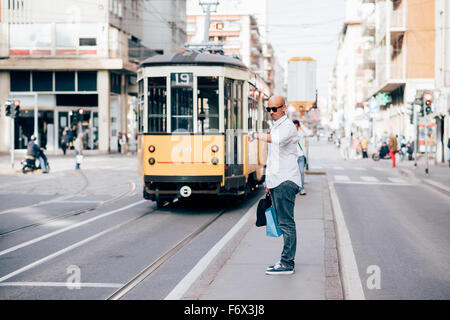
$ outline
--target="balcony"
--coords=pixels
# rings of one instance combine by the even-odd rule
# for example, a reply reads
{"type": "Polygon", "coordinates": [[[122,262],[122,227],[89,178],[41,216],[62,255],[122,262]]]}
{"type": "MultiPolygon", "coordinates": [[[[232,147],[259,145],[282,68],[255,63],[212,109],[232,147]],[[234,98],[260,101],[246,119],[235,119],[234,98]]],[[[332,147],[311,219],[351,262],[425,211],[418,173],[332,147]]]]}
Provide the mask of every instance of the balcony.
{"type": "Polygon", "coordinates": [[[407,28],[407,15],[406,6],[403,1],[401,2],[400,2],[399,6],[392,11],[391,18],[391,25],[390,30],[391,34],[391,38],[397,38],[405,32],[407,28]]]}
{"type": "Polygon", "coordinates": [[[362,35],[365,36],[374,36],[376,32],[375,15],[373,14],[368,17],[368,18],[364,20],[363,25],[362,24],[363,31],[362,35]]]}

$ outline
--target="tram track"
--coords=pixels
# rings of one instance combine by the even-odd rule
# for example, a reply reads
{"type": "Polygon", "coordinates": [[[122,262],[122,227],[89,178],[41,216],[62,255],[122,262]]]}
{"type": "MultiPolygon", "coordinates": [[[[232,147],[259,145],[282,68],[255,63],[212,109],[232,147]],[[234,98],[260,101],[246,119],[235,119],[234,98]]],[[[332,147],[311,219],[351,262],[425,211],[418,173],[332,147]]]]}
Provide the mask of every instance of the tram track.
{"type": "Polygon", "coordinates": [[[181,249],[191,242],[194,238],[211,225],[221,216],[228,210],[226,209],[222,209],[215,215],[203,223],[197,228],[192,232],[155,260],[136,275],[129,281],[123,286],[116,291],[110,296],[105,300],[120,300],[137,286],[173,256],[181,249]]]}
{"type": "MultiPolygon", "coordinates": [[[[0,237],[6,236],[14,233],[35,227],[41,226],[49,223],[90,212],[94,211],[104,206],[109,205],[122,199],[130,195],[134,192],[136,188],[136,183],[129,181],[126,183],[130,184],[130,188],[125,192],[109,200],[103,201],[96,205],[81,209],[74,210],[57,216],[40,220],[34,223],[19,227],[0,233],[0,237]]],[[[82,193],[89,185],[89,181],[83,172],[78,173],[82,176],[85,182],[83,186],[78,191],[73,194],[68,195],[60,197],[47,201],[41,202],[27,207],[34,207],[47,204],[59,202],[76,196],[82,193]]],[[[15,208],[13,209],[9,209],[9,211],[17,210],[21,208],[15,208]]]]}

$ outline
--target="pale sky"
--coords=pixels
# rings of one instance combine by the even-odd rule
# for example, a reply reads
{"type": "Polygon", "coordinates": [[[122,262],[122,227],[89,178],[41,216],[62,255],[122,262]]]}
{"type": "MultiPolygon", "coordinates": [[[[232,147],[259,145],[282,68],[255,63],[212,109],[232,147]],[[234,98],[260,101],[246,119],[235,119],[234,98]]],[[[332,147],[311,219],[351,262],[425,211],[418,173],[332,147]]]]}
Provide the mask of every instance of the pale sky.
{"type": "Polygon", "coordinates": [[[287,72],[287,61],[291,58],[297,56],[304,57],[308,56],[317,60],[317,85],[320,97],[324,98],[328,96],[328,81],[335,62],[338,37],[343,25],[345,12],[345,0],[269,0],[268,12],[269,28],[269,40],[272,44],[275,50],[275,54],[287,72]]]}

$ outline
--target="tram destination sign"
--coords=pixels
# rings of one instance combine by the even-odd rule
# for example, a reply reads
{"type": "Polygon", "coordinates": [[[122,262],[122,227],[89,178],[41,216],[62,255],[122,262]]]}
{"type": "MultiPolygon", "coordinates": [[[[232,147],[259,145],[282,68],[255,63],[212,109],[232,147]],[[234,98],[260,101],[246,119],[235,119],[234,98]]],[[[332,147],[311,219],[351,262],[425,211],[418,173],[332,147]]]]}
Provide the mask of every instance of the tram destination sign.
{"type": "Polygon", "coordinates": [[[171,76],[171,86],[174,87],[192,87],[193,83],[193,73],[172,73],[171,76]]]}

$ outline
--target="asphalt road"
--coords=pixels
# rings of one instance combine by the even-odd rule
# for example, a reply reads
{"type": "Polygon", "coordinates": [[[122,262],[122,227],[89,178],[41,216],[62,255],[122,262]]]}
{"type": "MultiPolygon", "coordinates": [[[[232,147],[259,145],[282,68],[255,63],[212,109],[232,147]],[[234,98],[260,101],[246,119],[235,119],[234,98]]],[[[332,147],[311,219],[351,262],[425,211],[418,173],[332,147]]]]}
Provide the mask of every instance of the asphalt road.
{"type": "Polygon", "coordinates": [[[0,176],[0,300],[13,299],[106,299],[137,274],[208,220],[223,212],[219,218],[181,249],[123,298],[128,299],[164,299],[167,295],[217,241],[221,239],[259,198],[262,190],[257,191],[245,201],[236,204],[227,200],[180,201],[157,210],[154,202],[142,200],[140,180],[129,160],[119,158],[110,163],[108,169],[63,170],[47,175],[28,175],[0,176]]]}
{"type": "Polygon", "coordinates": [[[342,160],[336,148],[324,141],[311,147],[311,167],[326,171],[328,178],[334,185],[349,233],[364,293],[366,299],[450,299],[450,198],[399,174],[398,170],[390,167],[390,161],[375,162],[370,159],[342,160]]]}

